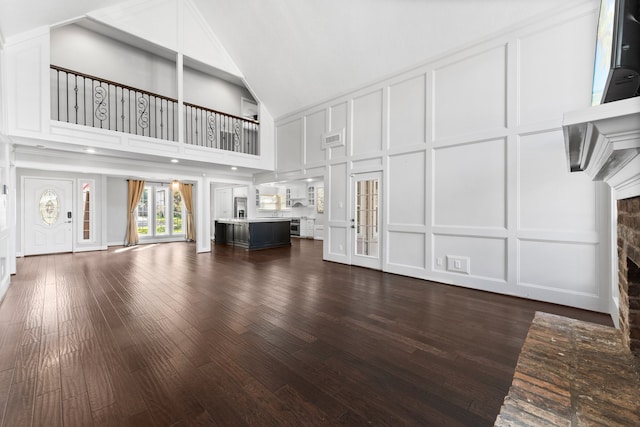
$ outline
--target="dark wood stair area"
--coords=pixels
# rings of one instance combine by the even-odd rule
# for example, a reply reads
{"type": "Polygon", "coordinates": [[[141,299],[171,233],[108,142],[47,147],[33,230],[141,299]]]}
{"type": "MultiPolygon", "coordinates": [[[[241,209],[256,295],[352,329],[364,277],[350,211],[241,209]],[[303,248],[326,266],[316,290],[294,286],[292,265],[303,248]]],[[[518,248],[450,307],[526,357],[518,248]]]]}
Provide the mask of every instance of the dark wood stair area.
{"type": "Polygon", "coordinates": [[[608,316],[559,306],[456,287],[322,261],[322,242],[298,239],[290,247],[251,252],[229,246],[214,246],[212,254],[196,254],[194,243],[175,243],[110,249],[103,252],[35,256],[18,259],[18,272],[0,308],[0,415],[3,426],[44,425],[50,426],[131,425],[184,426],[192,425],[255,426],[357,425],[492,426],[511,384],[516,363],[536,310],[609,325],[608,316]]]}

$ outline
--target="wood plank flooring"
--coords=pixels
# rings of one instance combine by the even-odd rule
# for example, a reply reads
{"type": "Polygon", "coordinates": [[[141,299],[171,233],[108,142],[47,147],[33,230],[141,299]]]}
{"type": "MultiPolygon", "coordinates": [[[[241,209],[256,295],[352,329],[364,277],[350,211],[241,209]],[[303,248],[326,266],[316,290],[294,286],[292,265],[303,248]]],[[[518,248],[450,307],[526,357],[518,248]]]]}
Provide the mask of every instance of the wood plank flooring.
{"type": "Polygon", "coordinates": [[[227,246],[215,246],[211,254],[195,254],[194,243],[148,245],[97,252],[28,257],[18,259],[18,272],[0,308],[0,414],[3,426],[126,426],[218,426],[432,425],[441,426],[492,426],[510,386],[517,358],[536,310],[611,325],[605,315],[466,289],[322,261],[322,241],[294,240],[292,247],[250,252],[227,246]]]}

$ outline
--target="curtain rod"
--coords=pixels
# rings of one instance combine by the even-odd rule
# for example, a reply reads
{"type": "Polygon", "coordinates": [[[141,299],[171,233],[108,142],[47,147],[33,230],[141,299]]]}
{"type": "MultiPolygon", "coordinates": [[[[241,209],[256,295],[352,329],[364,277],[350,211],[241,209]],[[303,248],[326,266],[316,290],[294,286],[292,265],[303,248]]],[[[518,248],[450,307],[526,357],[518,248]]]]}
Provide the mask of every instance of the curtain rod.
{"type": "MultiPolygon", "coordinates": [[[[154,184],[163,185],[165,184],[170,186],[173,180],[164,182],[162,181],[152,181],[141,179],[126,179],[127,182],[134,180],[137,181],[144,181],[145,184],[154,184]]],[[[178,181],[184,184],[189,184],[194,185],[194,183],[185,181],[175,180],[178,181]]]]}

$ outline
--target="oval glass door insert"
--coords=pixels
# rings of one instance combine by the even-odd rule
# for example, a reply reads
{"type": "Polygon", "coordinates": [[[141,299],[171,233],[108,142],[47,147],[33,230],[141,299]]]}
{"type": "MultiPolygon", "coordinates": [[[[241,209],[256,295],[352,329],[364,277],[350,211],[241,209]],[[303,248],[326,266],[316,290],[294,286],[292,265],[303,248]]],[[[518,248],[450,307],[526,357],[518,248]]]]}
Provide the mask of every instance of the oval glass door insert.
{"type": "Polygon", "coordinates": [[[58,196],[55,191],[51,190],[45,190],[42,194],[40,198],[39,205],[40,214],[43,221],[48,225],[52,225],[56,223],[58,219],[60,211],[60,205],[58,196]]]}

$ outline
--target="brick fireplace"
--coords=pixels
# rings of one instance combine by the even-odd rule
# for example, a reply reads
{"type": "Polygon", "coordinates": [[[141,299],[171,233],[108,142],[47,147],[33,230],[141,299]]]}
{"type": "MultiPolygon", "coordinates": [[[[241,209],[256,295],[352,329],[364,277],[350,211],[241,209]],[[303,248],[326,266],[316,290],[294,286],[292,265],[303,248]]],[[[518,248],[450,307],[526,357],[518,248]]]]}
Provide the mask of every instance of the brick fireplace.
{"type": "Polygon", "coordinates": [[[613,195],[616,199],[618,212],[617,227],[619,306],[619,325],[623,335],[624,344],[629,347],[640,367],[640,190],[640,119],[640,95],[632,98],[597,105],[580,110],[564,113],[563,126],[566,153],[570,172],[583,172],[595,181],[603,181],[613,189],[613,195]]]}
{"type": "Polygon", "coordinates": [[[628,343],[636,359],[640,361],[640,196],[617,201],[618,210],[617,235],[619,263],[619,306],[620,326],[625,342],[628,343]]]}

